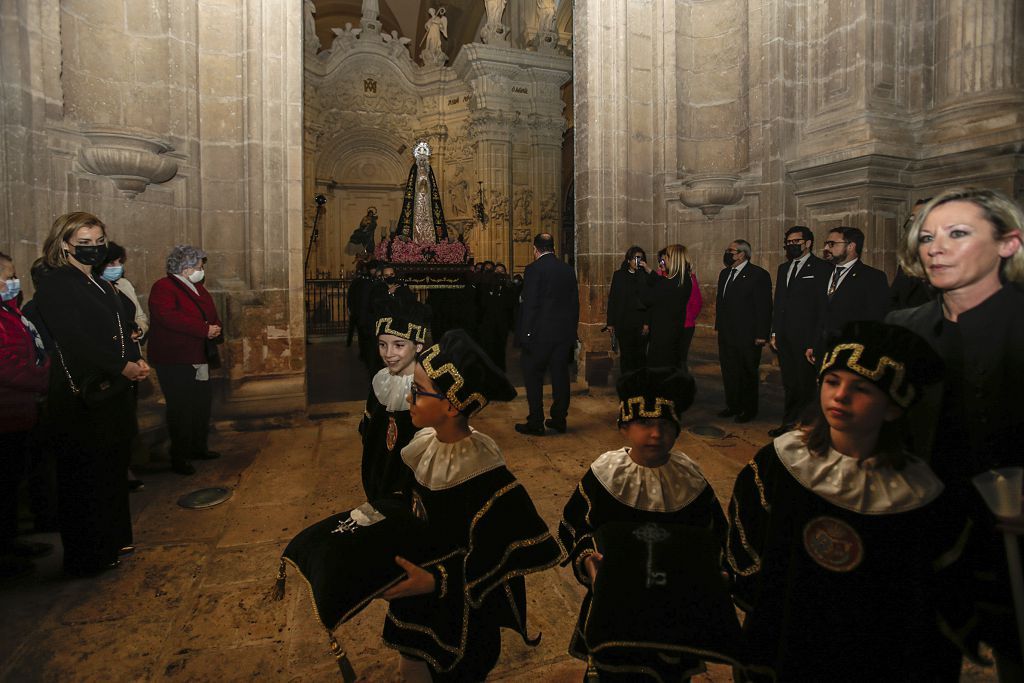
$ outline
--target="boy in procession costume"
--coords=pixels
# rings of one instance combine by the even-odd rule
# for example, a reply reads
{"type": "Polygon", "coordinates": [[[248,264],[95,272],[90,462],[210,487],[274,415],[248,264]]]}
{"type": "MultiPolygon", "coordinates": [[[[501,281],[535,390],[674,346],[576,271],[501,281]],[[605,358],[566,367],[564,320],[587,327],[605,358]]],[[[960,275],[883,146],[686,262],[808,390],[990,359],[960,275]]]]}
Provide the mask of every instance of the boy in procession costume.
{"type": "Polygon", "coordinates": [[[944,634],[955,635],[968,612],[955,603],[961,563],[957,562],[967,531],[966,520],[928,465],[905,452],[900,436],[900,422],[905,410],[921,395],[924,384],[941,376],[941,362],[921,339],[907,330],[877,322],[851,322],[828,348],[820,368],[817,410],[810,421],[767,444],[739,474],[729,508],[729,530],[725,567],[734,581],[734,602],[747,613],[744,628],[758,661],[774,668],[780,681],[957,681],[960,673],[960,651],[944,634]]]}
{"type": "Polygon", "coordinates": [[[431,559],[418,566],[399,556],[395,560],[408,577],[381,595],[391,602],[383,630],[385,644],[402,652],[401,669],[405,681],[481,681],[495,665],[500,653],[500,627],[513,628],[532,646],[526,630],[526,597],[524,575],[555,566],[562,554],[525,490],[506,467],[496,442],[469,426],[469,419],[492,401],[509,401],[517,392],[476,343],[462,329],[447,332],[439,343],[422,352],[416,366],[409,400],[412,422],[420,430],[401,454],[414,476],[411,506],[414,514],[425,524],[434,549],[431,559]]]}
{"type": "MultiPolygon", "coordinates": [[[[629,446],[604,453],[590,466],[565,507],[559,529],[559,540],[569,551],[563,565],[571,564],[576,578],[587,590],[568,650],[571,655],[588,662],[588,676],[599,676],[601,681],[684,680],[706,668],[695,655],[694,642],[657,645],[644,632],[643,623],[652,620],[641,604],[632,605],[636,620],[629,639],[637,646],[608,655],[587,638],[595,600],[597,576],[607,560],[599,549],[602,526],[624,522],[653,525],[684,525],[710,531],[711,549],[706,560],[715,575],[726,526],[722,508],[698,465],[681,451],[671,450],[680,432],[680,415],[694,402],[695,382],[688,374],[669,368],[643,368],[623,375],[616,386],[620,400],[619,429],[629,446]]],[[[707,615],[693,611],[679,617],[688,624],[699,624],[695,630],[711,629],[707,615]]],[[[739,627],[722,586],[720,603],[727,608],[719,611],[738,636],[739,627]]],[[[678,596],[670,586],[658,598],[669,601],[678,596]]],[[[625,586],[614,586],[615,592],[621,592],[625,586]]],[[[659,533],[668,541],[668,530],[659,533]]],[[[696,552],[684,548],[679,554],[696,552]]],[[[666,583],[678,585],[676,577],[666,583]]]]}
{"type": "Polygon", "coordinates": [[[408,499],[412,484],[412,473],[401,459],[401,450],[408,444],[416,430],[410,416],[408,399],[417,357],[427,339],[428,324],[431,312],[429,307],[414,300],[395,299],[386,301],[377,311],[375,327],[379,355],[386,365],[373,376],[363,418],[358,426],[363,445],[361,474],[366,500],[372,501],[391,496],[408,499]]]}

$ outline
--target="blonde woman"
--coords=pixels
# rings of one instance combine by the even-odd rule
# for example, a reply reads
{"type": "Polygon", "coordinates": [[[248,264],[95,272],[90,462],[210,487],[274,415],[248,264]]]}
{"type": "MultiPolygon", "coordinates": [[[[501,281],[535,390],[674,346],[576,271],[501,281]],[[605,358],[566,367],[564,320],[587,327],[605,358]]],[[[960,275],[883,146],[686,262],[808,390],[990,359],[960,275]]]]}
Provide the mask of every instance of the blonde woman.
{"type": "Polygon", "coordinates": [[[649,329],[649,343],[646,362],[647,367],[663,367],[684,368],[686,307],[692,292],[692,281],[690,277],[690,268],[686,256],[686,248],[680,244],[671,244],[665,250],[663,270],[665,277],[652,277],[650,287],[644,295],[644,301],[648,308],[649,329]]]}
{"type": "Polygon", "coordinates": [[[97,217],[85,212],[72,212],[56,219],[44,246],[44,261],[50,270],[40,282],[35,298],[38,313],[52,336],[54,348],[48,395],[48,427],[56,455],[60,534],[64,549],[64,572],[73,575],[89,575],[117,566],[119,554],[132,551],[132,534],[126,474],[130,452],[130,442],[137,432],[135,382],[147,378],[150,367],[141,359],[137,344],[131,343],[132,322],[112,284],[92,274],[94,267],[105,263],[107,251],[106,225],[97,217]]]}
{"type": "MultiPolygon", "coordinates": [[[[928,397],[917,412],[913,443],[951,490],[973,504],[979,502],[969,478],[987,469],[1024,464],[1024,413],[1020,409],[1024,372],[1024,251],[1022,244],[1024,216],[1020,206],[997,191],[959,187],[937,195],[922,208],[911,225],[900,254],[901,265],[908,275],[925,278],[938,294],[930,303],[890,314],[888,320],[917,332],[942,356],[946,366],[941,394],[928,397]]],[[[968,547],[980,577],[988,577],[977,586],[980,618],[978,637],[993,646],[1001,680],[1020,680],[1024,674],[1011,611],[985,608],[992,601],[981,598],[987,594],[1010,605],[1010,590],[1003,551],[987,510],[977,511],[975,542],[968,547]]]]}

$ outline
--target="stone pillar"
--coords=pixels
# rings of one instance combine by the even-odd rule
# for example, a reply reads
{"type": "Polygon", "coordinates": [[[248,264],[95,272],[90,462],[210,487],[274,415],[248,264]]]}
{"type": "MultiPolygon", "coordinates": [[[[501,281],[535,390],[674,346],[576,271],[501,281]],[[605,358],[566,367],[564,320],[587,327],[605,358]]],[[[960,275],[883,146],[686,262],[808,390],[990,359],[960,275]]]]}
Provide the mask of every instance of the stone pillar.
{"type": "Polygon", "coordinates": [[[676,63],[679,85],[678,129],[680,176],[683,184],[679,196],[686,206],[698,208],[709,218],[717,215],[722,206],[738,202],[743,194],[736,186],[740,175],[748,166],[747,45],[747,13],[745,0],[691,0],[680,4],[677,15],[676,63]]]}
{"type": "Polygon", "coordinates": [[[487,225],[471,235],[470,246],[477,261],[494,260],[506,262],[512,268],[510,261],[512,242],[511,226],[513,203],[511,178],[512,128],[516,121],[515,115],[506,115],[502,110],[484,109],[472,112],[468,132],[469,137],[473,142],[478,180],[483,182],[485,209],[489,219],[487,225]]]}

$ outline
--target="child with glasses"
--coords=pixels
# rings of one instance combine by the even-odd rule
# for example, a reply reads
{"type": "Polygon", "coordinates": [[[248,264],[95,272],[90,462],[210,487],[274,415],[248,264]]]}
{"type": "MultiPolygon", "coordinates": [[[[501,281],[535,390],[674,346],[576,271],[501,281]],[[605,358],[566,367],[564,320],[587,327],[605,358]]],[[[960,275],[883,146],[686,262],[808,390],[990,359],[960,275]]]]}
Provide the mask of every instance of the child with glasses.
{"type": "Polygon", "coordinates": [[[420,429],[401,455],[413,474],[411,510],[426,525],[435,548],[434,558],[417,565],[397,556],[396,563],[404,569],[408,577],[381,595],[390,602],[383,634],[385,644],[401,652],[401,670],[404,681],[483,680],[498,661],[501,646],[500,627],[515,629],[530,646],[538,642],[527,637],[525,575],[556,565],[562,552],[537,513],[527,492],[506,467],[499,448],[494,440],[470,427],[470,418],[492,401],[510,401],[517,393],[505,376],[463,329],[448,331],[437,344],[422,352],[414,369],[409,399],[412,423],[420,429]]]}

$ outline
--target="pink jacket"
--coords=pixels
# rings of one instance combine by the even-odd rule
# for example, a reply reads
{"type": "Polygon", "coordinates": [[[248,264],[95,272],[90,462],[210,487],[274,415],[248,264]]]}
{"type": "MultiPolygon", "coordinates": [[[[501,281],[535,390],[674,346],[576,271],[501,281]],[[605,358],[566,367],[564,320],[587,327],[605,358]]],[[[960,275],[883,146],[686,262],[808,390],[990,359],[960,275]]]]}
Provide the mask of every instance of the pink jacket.
{"type": "Polygon", "coordinates": [[[684,328],[694,328],[696,320],[702,308],[703,300],[701,292],[696,276],[691,272],[691,281],[692,285],[691,294],[686,306],[686,311],[684,328]]]}
{"type": "Polygon", "coordinates": [[[37,365],[36,348],[31,334],[22,322],[20,310],[11,302],[7,302],[4,307],[0,307],[0,432],[28,431],[37,421],[38,408],[37,403],[38,396],[46,391],[49,375],[49,358],[45,359],[41,365],[37,365]]]}

